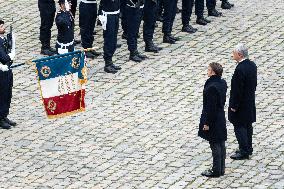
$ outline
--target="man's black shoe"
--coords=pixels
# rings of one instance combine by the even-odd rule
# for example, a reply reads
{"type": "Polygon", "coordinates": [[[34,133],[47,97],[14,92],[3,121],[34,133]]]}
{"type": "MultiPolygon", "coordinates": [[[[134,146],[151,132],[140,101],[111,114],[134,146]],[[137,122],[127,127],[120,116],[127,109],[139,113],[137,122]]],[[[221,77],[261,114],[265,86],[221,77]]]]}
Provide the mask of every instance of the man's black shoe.
{"type": "Polygon", "coordinates": [[[146,44],[145,48],[145,52],[152,52],[157,53],[160,51],[152,44],[148,45],[150,44],[146,44]]]}
{"type": "Polygon", "coordinates": [[[175,44],[176,41],[173,39],[168,35],[164,35],[163,39],[163,43],[175,44]]]}
{"type": "Polygon", "coordinates": [[[46,49],[41,49],[41,52],[40,53],[44,55],[51,56],[55,55],[56,53],[52,51],[54,49],[48,48],[46,49]]]}
{"type": "Polygon", "coordinates": [[[0,127],[4,129],[10,129],[11,127],[11,125],[7,123],[4,119],[0,119],[0,127]]]}
{"type": "Polygon", "coordinates": [[[157,17],[157,21],[163,22],[164,20],[162,15],[160,15],[157,17]]]}
{"type": "Polygon", "coordinates": [[[196,21],[197,24],[202,25],[207,25],[207,22],[203,19],[205,18],[198,18],[196,21]]]}
{"type": "Polygon", "coordinates": [[[76,45],[81,44],[81,40],[77,39],[75,40],[74,41],[75,46],[76,45]]]}
{"type": "MultiPolygon", "coordinates": [[[[239,149],[235,151],[236,155],[238,152],[240,155],[241,151],[239,149]]],[[[252,151],[251,152],[250,150],[249,155],[252,155],[252,151]]]]}
{"type": "Polygon", "coordinates": [[[211,16],[218,17],[222,16],[222,13],[217,11],[218,10],[214,9],[212,10],[208,10],[208,16],[211,16]]]}
{"type": "Polygon", "coordinates": [[[99,56],[103,53],[99,52],[98,52],[94,50],[90,51],[95,57],[99,56]]]}
{"type": "Polygon", "coordinates": [[[202,171],[201,175],[204,176],[212,178],[216,178],[221,176],[212,172],[214,171],[210,170],[207,170],[203,172],[202,171]]]}
{"type": "Polygon", "coordinates": [[[130,55],[129,60],[131,60],[135,62],[142,62],[143,60],[139,55],[137,51],[133,52],[130,52],[130,55]]]}
{"type": "Polygon", "coordinates": [[[178,37],[174,37],[173,35],[169,35],[169,37],[176,41],[180,41],[180,38],[178,37]]]}
{"type": "Polygon", "coordinates": [[[145,55],[144,55],[137,51],[137,56],[141,58],[143,60],[147,59],[148,57],[145,55]]]}
{"type": "Polygon", "coordinates": [[[16,126],[17,124],[17,123],[11,120],[10,120],[6,117],[2,119],[7,123],[12,126],[16,126]]]}
{"type": "Polygon", "coordinates": [[[105,66],[104,69],[105,72],[114,74],[118,72],[112,65],[107,65],[109,66],[105,66]]]}
{"type": "Polygon", "coordinates": [[[127,34],[124,32],[123,31],[122,38],[123,39],[127,40],[127,34]]]}
{"type": "Polygon", "coordinates": [[[116,70],[121,70],[122,68],[121,67],[114,64],[110,65],[116,70]]]}
{"type": "Polygon", "coordinates": [[[221,5],[221,8],[224,9],[230,9],[235,6],[233,5],[235,4],[232,4],[227,1],[223,1],[221,5]]]}
{"type": "Polygon", "coordinates": [[[91,52],[89,51],[85,53],[85,56],[88,58],[94,59],[96,56],[91,52]]]}
{"type": "Polygon", "coordinates": [[[120,43],[116,45],[116,48],[121,48],[122,44],[121,45],[120,43]]]}
{"type": "Polygon", "coordinates": [[[182,32],[193,33],[194,33],[198,30],[195,28],[194,29],[191,25],[187,25],[182,27],[182,32]]]}
{"type": "Polygon", "coordinates": [[[236,160],[240,160],[249,159],[249,155],[244,155],[240,153],[235,153],[235,154],[230,156],[230,158],[236,160]]]}

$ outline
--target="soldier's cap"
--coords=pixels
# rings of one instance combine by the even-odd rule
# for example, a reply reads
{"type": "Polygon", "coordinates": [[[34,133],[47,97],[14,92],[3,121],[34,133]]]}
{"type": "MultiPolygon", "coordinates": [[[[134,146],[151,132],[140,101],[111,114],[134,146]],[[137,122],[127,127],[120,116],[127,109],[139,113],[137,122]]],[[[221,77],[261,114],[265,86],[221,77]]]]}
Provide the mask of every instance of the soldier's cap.
{"type": "Polygon", "coordinates": [[[0,17],[0,25],[4,24],[4,22],[0,17]]]}

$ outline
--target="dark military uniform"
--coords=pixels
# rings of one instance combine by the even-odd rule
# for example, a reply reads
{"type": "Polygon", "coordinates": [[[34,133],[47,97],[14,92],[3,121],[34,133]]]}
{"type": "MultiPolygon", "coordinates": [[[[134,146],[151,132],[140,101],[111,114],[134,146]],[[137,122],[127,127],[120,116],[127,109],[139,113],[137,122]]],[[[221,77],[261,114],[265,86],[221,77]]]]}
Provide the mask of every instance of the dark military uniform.
{"type": "Polygon", "coordinates": [[[127,37],[127,31],[126,16],[125,17],[126,13],[125,12],[126,0],[121,0],[120,2],[121,18],[121,25],[123,30],[123,34],[122,38],[126,39],[127,37]]]}
{"type": "Polygon", "coordinates": [[[104,70],[109,73],[115,73],[122,68],[118,67],[120,66],[115,66],[112,61],[112,58],[116,49],[117,43],[117,37],[119,26],[119,22],[120,4],[120,0],[110,0],[112,1],[106,0],[100,0],[100,4],[102,7],[102,14],[106,16],[107,20],[106,28],[103,32],[104,42],[104,48],[103,46],[104,51],[104,55],[105,65],[104,70]]]}
{"type": "Polygon", "coordinates": [[[163,0],[164,12],[163,18],[164,18],[163,24],[163,28],[162,28],[164,35],[171,35],[173,25],[176,14],[177,4],[177,0],[163,0]]]}
{"type": "Polygon", "coordinates": [[[65,50],[66,51],[65,53],[74,51],[74,18],[71,12],[69,11],[64,11],[60,10],[57,14],[56,19],[56,23],[58,30],[58,35],[57,39],[56,48],[58,54],[63,54],[65,50]],[[63,53],[59,51],[61,50],[59,49],[63,49],[63,53]]]}
{"type": "Polygon", "coordinates": [[[148,52],[154,52],[156,53],[162,49],[163,48],[157,47],[159,46],[154,45],[153,40],[154,31],[157,18],[157,13],[159,6],[159,1],[157,0],[145,0],[144,12],[143,19],[144,17],[143,32],[143,36],[145,44],[145,51],[148,52]]]}
{"type": "MultiPolygon", "coordinates": [[[[40,13],[41,22],[40,31],[40,39],[42,46],[42,50],[47,50],[52,51],[50,47],[51,33],[51,29],[53,25],[56,10],[55,1],[53,0],[38,0],[38,6],[40,13]]],[[[47,54],[49,53],[48,51],[47,54]]],[[[45,52],[44,54],[46,54],[45,52]]]]}
{"type": "Polygon", "coordinates": [[[143,0],[126,0],[125,12],[125,16],[127,25],[127,38],[128,50],[132,53],[136,51],[137,51],[137,37],[139,30],[139,29],[141,22],[144,4],[143,0]]]}
{"type": "MultiPolygon", "coordinates": [[[[11,69],[7,70],[9,71],[1,71],[0,69],[0,120],[7,117],[9,113],[9,110],[12,96],[13,78],[13,74],[11,69]]],[[[8,49],[7,42],[6,38],[2,37],[0,37],[0,64],[6,65],[9,67],[11,66],[12,62],[9,55],[8,54],[8,49]]]]}
{"type": "Polygon", "coordinates": [[[84,49],[91,48],[92,48],[93,43],[94,39],[93,33],[95,26],[97,15],[97,4],[96,0],[81,0],[79,7],[79,23],[81,36],[82,46],[84,49]]]}

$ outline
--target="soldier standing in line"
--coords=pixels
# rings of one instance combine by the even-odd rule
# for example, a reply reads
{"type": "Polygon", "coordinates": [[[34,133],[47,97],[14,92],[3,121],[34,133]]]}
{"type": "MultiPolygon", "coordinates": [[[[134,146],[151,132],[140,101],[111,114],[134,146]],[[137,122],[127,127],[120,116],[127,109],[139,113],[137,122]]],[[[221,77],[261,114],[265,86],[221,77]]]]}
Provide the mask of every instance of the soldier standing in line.
{"type": "Polygon", "coordinates": [[[41,22],[40,31],[40,38],[39,36],[42,45],[40,54],[51,56],[55,54],[56,52],[56,50],[52,48],[51,48],[50,44],[51,36],[51,29],[53,25],[56,10],[55,1],[53,0],[38,0],[38,6],[40,13],[41,22]]]}
{"type": "MultiPolygon", "coordinates": [[[[0,127],[4,129],[10,129],[12,125],[13,126],[14,126],[18,125],[16,123],[8,119],[7,116],[9,115],[9,111],[12,95],[13,79],[13,75],[12,71],[10,67],[15,56],[15,47],[8,47],[8,42],[5,36],[4,37],[5,31],[4,21],[0,19],[0,127]]],[[[11,40],[15,40],[13,36],[11,40]]],[[[15,43],[14,41],[13,44],[15,43]]]]}
{"type": "Polygon", "coordinates": [[[67,0],[59,0],[58,2],[60,7],[60,11],[57,13],[55,21],[58,29],[58,35],[57,39],[56,48],[58,54],[62,54],[75,51],[74,50],[74,18],[71,12],[70,11],[70,2],[67,2],[67,0]]]}
{"type": "Polygon", "coordinates": [[[192,27],[189,23],[191,15],[192,15],[192,11],[194,2],[194,0],[182,0],[182,26],[183,24],[182,31],[185,32],[190,33],[194,33],[198,30],[197,29],[192,27]]]}
{"type": "Polygon", "coordinates": [[[126,24],[127,30],[127,38],[128,50],[130,51],[130,55],[129,59],[134,61],[136,62],[140,62],[146,59],[148,57],[138,52],[137,47],[137,38],[142,18],[143,11],[144,5],[144,0],[126,0],[125,13],[126,24]]]}
{"type": "Polygon", "coordinates": [[[180,40],[176,37],[172,36],[172,34],[171,34],[174,21],[176,15],[177,5],[177,0],[164,0],[163,3],[164,8],[163,21],[163,26],[162,30],[164,34],[163,41],[164,43],[168,43],[173,44],[177,41],[180,40]]]}
{"type": "Polygon", "coordinates": [[[158,53],[163,48],[156,46],[153,42],[153,38],[155,27],[157,17],[158,5],[158,0],[145,0],[144,15],[143,36],[145,44],[145,51],[148,52],[153,52],[158,53]]]}
{"type": "MultiPolygon", "coordinates": [[[[97,15],[97,1],[95,0],[81,0],[79,7],[79,22],[81,37],[82,47],[85,49],[92,48],[94,39],[93,33],[95,26],[97,15]]],[[[89,58],[93,59],[101,54],[102,53],[99,53],[94,50],[86,52],[86,57],[89,58]]]]}
{"type": "Polygon", "coordinates": [[[100,4],[102,8],[102,15],[99,15],[99,18],[102,24],[103,29],[104,29],[103,33],[104,41],[104,48],[103,46],[104,52],[104,56],[105,64],[104,71],[108,73],[112,73],[114,74],[118,72],[118,70],[122,70],[120,66],[113,65],[112,58],[117,46],[117,37],[119,26],[120,3],[120,0],[111,0],[113,1],[105,0],[101,0],[100,4]]]}

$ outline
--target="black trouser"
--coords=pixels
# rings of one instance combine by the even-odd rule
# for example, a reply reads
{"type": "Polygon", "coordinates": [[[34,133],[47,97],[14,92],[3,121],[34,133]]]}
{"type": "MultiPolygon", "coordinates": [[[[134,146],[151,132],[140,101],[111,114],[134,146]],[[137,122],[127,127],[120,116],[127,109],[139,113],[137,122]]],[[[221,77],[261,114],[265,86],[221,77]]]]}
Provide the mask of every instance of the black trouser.
{"type": "Polygon", "coordinates": [[[71,0],[71,12],[74,17],[76,16],[77,0],[71,0]]]}
{"type": "Polygon", "coordinates": [[[0,71],[0,119],[1,119],[8,116],[9,112],[10,105],[12,96],[13,78],[13,74],[11,68],[10,70],[3,72],[4,71],[0,71]]]}
{"type": "Polygon", "coordinates": [[[126,17],[125,6],[126,8],[126,0],[121,0],[120,3],[121,18],[121,25],[124,33],[127,34],[127,30],[126,17]]]}
{"type": "Polygon", "coordinates": [[[252,124],[241,124],[239,125],[234,125],[234,130],[239,146],[240,153],[244,155],[248,155],[252,154],[253,150],[252,145],[252,141],[253,129],[252,124]]]}
{"type": "Polygon", "coordinates": [[[192,14],[193,4],[194,4],[194,0],[182,0],[182,22],[183,26],[185,26],[189,25],[190,18],[192,14]]]}
{"type": "Polygon", "coordinates": [[[213,163],[212,170],[214,174],[219,175],[224,175],[225,171],[225,166],[226,152],[225,141],[220,142],[216,143],[211,142],[209,143],[212,151],[213,163]]]}
{"type": "Polygon", "coordinates": [[[162,32],[167,35],[171,34],[174,21],[176,14],[177,4],[177,0],[164,0],[164,12],[163,19],[164,17],[162,32]]]}
{"type": "MultiPolygon", "coordinates": [[[[106,30],[103,31],[104,43],[104,48],[103,46],[104,52],[104,59],[106,63],[110,62],[116,49],[117,43],[117,37],[119,26],[119,14],[114,14],[116,15],[108,15],[107,17],[107,21],[106,30]]],[[[107,64],[106,66],[108,66],[107,64]]]]}
{"type": "Polygon", "coordinates": [[[208,11],[214,10],[216,6],[216,0],[206,0],[206,6],[208,11]]]}
{"type": "Polygon", "coordinates": [[[38,2],[38,6],[40,13],[41,22],[40,31],[40,36],[39,38],[42,44],[42,48],[50,48],[51,32],[51,28],[52,28],[55,16],[56,9],[55,2],[51,3],[46,3],[39,0],[38,2]]]}
{"type": "Polygon", "coordinates": [[[137,50],[137,36],[139,31],[140,23],[141,25],[142,13],[143,9],[139,8],[133,8],[126,5],[125,8],[125,15],[127,26],[127,38],[128,50],[131,52],[133,52],[137,50]]]}
{"type": "Polygon", "coordinates": [[[81,36],[82,46],[85,50],[87,48],[92,48],[93,43],[94,39],[93,33],[95,26],[97,15],[97,4],[95,3],[86,3],[80,2],[79,9],[79,23],[81,36]]]}
{"type": "Polygon", "coordinates": [[[143,16],[144,20],[143,29],[143,36],[144,40],[146,43],[153,40],[153,38],[157,16],[158,5],[151,0],[145,0],[144,11],[142,12],[144,12],[143,16]]]}
{"type": "Polygon", "coordinates": [[[198,18],[196,19],[201,18],[203,17],[204,9],[204,0],[195,0],[195,13],[197,17],[198,18]]]}

